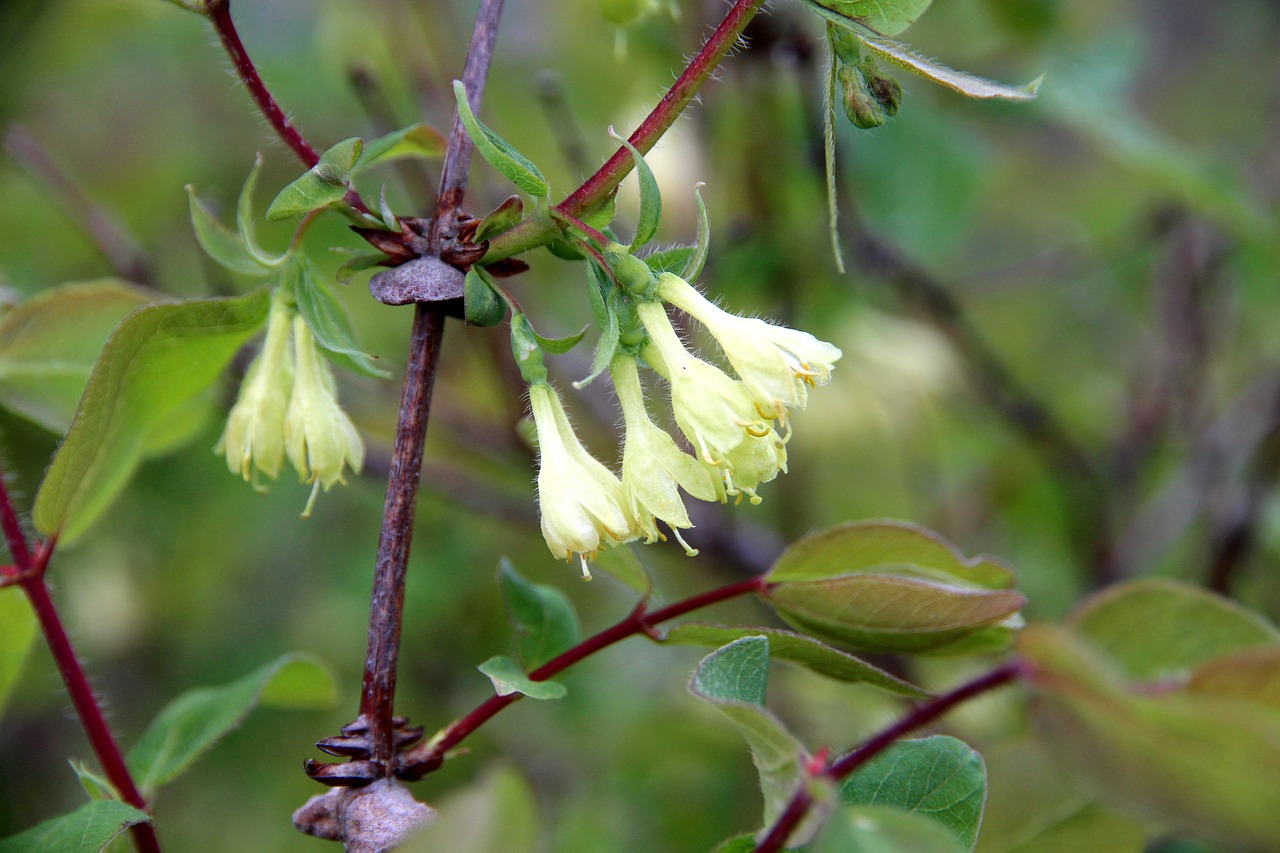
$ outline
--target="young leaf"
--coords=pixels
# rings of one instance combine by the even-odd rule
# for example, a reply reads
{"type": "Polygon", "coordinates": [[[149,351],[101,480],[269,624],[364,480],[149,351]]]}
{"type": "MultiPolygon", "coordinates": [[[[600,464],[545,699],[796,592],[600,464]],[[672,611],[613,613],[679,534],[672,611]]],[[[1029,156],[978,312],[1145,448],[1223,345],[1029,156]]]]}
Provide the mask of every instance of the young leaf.
{"type": "Polygon", "coordinates": [[[1252,647],[1280,645],[1280,632],[1261,616],[1224,597],[1195,586],[1174,581],[1149,579],[1112,586],[1086,600],[1069,621],[1075,631],[1119,664],[1130,678],[1153,680],[1187,675],[1191,670],[1222,655],[1252,647]]]}
{"type": "Polygon", "coordinates": [[[589,328],[585,326],[577,333],[559,338],[550,338],[534,333],[534,337],[541,348],[546,352],[553,354],[562,354],[568,352],[582,340],[589,328]]]}
{"type": "Polygon", "coordinates": [[[328,352],[333,360],[358,373],[375,378],[386,378],[391,374],[376,366],[372,357],[360,350],[347,312],[326,283],[314,276],[310,262],[302,257],[294,257],[282,273],[282,282],[291,288],[299,310],[318,343],[328,352]]]}
{"type": "Polygon", "coordinates": [[[350,176],[363,151],[363,142],[358,138],[352,138],[339,143],[324,152],[318,162],[307,172],[280,191],[267,210],[266,219],[275,221],[302,215],[339,201],[346,195],[350,176]]]}
{"type": "MultiPolygon", "coordinates": [[[[797,789],[808,781],[804,763],[810,758],[806,750],[778,719],[763,707],[767,684],[770,655],[769,640],[763,636],[752,636],[737,640],[713,652],[700,662],[688,688],[696,696],[713,704],[733,722],[747,741],[760,778],[764,802],[764,826],[773,824],[797,789]]],[[[803,844],[811,838],[824,816],[823,809],[815,809],[791,837],[790,844],[803,844]]]]}
{"type": "Polygon", "coordinates": [[[438,817],[399,849],[404,853],[439,853],[446,850],[450,853],[534,853],[541,849],[541,821],[537,798],[529,782],[515,770],[501,765],[486,772],[477,782],[440,799],[438,817]]]}
{"type": "Polygon", "coordinates": [[[268,292],[260,291],[243,297],[156,304],[134,311],[112,334],[93,369],[76,415],[38,490],[33,513],[35,526],[45,536],[57,535],[68,545],[102,513],[126,483],[160,429],[213,382],[237,351],[266,321],[269,302],[268,292]]]}
{"type": "Polygon", "coordinates": [[[219,222],[197,197],[193,185],[188,185],[190,215],[197,242],[209,257],[221,266],[235,272],[256,277],[262,277],[271,273],[271,266],[252,253],[238,235],[232,232],[219,222]]]}
{"type": "Polygon", "coordinates": [[[464,282],[464,317],[467,324],[485,327],[497,326],[505,317],[507,305],[478,266],[474,266],[467,272],[464,282]]]}
{"type": "Polygon", "coordinates": [[[695,281],[702,271],[709,252],[710,230],[708,213],[700,191],[701,183],[695,186],[695,197],[698,209],[697,240],[694,251],[679,276],[689,282],[695,281]]]}
{"type": "Polygon", "coordinates": [[[87,766],[84,761],[69,759],[67,760],[86,794],[92,800],[99,800],[120,799],[118,793],[108,779],[96,771],[87,766]]]}
{"type": "Polygon", "coordinates": [[[499,564],[498,578],[509,619],[517,633],[517,645],[521,661],[527,670],[535,669],[578,643],[581,637],[577,616],[572,604],[564,594],[553,587],[532,583],[519,574],[509,560],[505,558],[499,564]]]}
{"type": "Polygon", "coordinates": [[[110,333],[126,315],[157,297],[157,293],[113,278],[70,284],[45,290],[8,310],[0,318],[0,404],[59,435],[64,433],[71,422],[93,365],[110,333]]]}
{"type": "Polygon", "coordinates": [[[471,109],[464,86],[461,81],[454,81],[453,86],[459,116],[468,135],[476,146],[476,150],[487,162],[529,195],[537,199],[550,199],[550,186],[537,167],[492,130],[478,120],[471,109]]]}
{"type": "Polygon", "coordinates": [[[954,834],[920,814],[882,806],[842,806],[835,809],[818,839],[812,846],[811,853],[849,853],[853,851],[873,851],[879,853],[965,853],[967,849],[954,834]]]}
{"type": "Polygon", "coordinates": [[[424,123],[419,123],[401,129],[365,143],[356,161],[350,168],[350,174],[354,175],[379,164],[400,158],[413,157],[429,159],[440,159],[444,154],[447,145],[444,137],[435,129],[424,123]]]}
{"type": "Polygon", "coordinates": [[[71,812],[49,820],[18,834],[0,840],[0,853],[32,853],[36,851],[57,851],[61,853],[97,853],[105,848],[111,841],[128,828],[136,824],[150,822],[150,815],[124,803],[112,800],[90,802],[71,812]]]}
{"type": "Polygon", "coordinates": [[[768,641],[771,656],[797,664],[830,678],[851,683],[866,683],[900,696],[917,699],[928,697],[927,692],[860,659],[806,636],[783,630],[756,626],[728,626],[698,623],[686,623],[672,628],[661,637],[661,642],[717,647],[747,636],[764,636],[768,641]]]}
{"type": "Polygon", "coordinates": [[[594,318],[601,330],[593,355],[592,363],[587,376],[572,383],[575,388],[582,389],[608,369],[619,349],[621,331],[616,304],[617,295],[614,287],[594,260],[590,265],[592,279],[587,286],[594,318]]]}
{"type": "Polygon", "coordinates": [[[679,274],[686,269],[697,250],[696,246],[681,245],[651,252],[642,258],[655,274],[666,272],[679,274]]]}
{"type": "Polygon", "coordinates": [[[828,209],[828,225],[831,244],[837,271],[842,275],[845,271],[838,231],[838,190],[836,176],[836,150],[835,111],[837,79],[837,57],[833,45],[838,29],[828,22],[827,63],[823,99],[823,127],[824,161],[828,209]]]}
{"type": "Polygon", "coordinates": [[[176,778],[223,737],[238,727],[257,705],[291,709],[327,708],[335,699],[336,689],[329,671],[313,660],[288,654],[227,685],[191,690],[169,703],[157,716],[126,758],[130,772],[145,795],[150,796],[160,786],[176,778]]]}
{"type": "Polygon", "coordinates": [[[810,4],[839,15],[846,20],[855,20],[876,33],[887,36],[896,35],[909,27],[931,4],[932,0],[805,0],[810,4]]]}
{"type": "Polygon", "coordinates": [[[661,193],[656,178],[640,152],[626,139],[616,134],[611,126],[608,134],[631,153],[636,169],[640,194],[640,206],[636,231],[629,249],[634,252],[647,243],[654,236],[660,223],[662,211],[661,193]]]}
{"type": "Polygon", "coordinates": [[[891,39],[874,36],[863,36],[863,42],[869,50],[898,65],[959,93],[975,99],[1000,99],[1012,101],[1026,101],[1034,99],[1043,80],[1043,75],[1023,86],[1011,86],[952,69],[933,60],[916,53],[906,46],[891,39]]]}
{"type": "Polygon", "coordinates": [[[2,714],[13,687],[21,671],[27,655],[37,635],[37,623],[30,606],[20,588],[16,585],[0,588],[0,714],[2,714]]]}
{"type": "Polygon", "coordinates": [[[378,251],[357,253],[339,266],[335,273],[335,280],[339,283],[344,285],[349,283],[356,273],[379,265],[390,258],[385,253],[378,251]]]}
{"type": "Polygon", "coordinates": [[[263,264],[272,264],[276,261],[262,251],[256,242],[255,225],[257,218],[253,208],[253,197],[263,161],[262,154],[255,155],[255,162],[243,185],[238,199],[236,219],[238,237],[242,245],[254,259],[263,264]]]}
{"type": "Polygon", "coordinates": [[[566,694],[566,688],[560,683],[548,680],[540,681],[532,681],[516,662],[505,656],[495,656],[476,667],[492,681],[497,695],[502,696],[519,693],[534,699],[560,699],[566,694]]]}
{"type": "Polygon", "coordinates": [[[477,244],[506,231],[518,224],[524,216],[524,205],[520,197],[514,195],[507,198],[503,203],[483,217],[475,230],[472,240],[477,244]]]}
{"type": "Polygon", "coordinates": [[[593,564],[594,568],[604,572],[647,599],[653,592],[653,581],[633,546],[625,544],[599,552],[593,564]]]}
{"type": "Polygon", "coordinates": [[[839,795],[841,803],[858,806],[889,806],[928,817],[954,834],[962,843],[965,850],[973,850],[981,826],[986,798],[986,770],[982,757],[961,740],[941,735],[917,740],[899,741],[860,768],[843,783],[839,795]]]}

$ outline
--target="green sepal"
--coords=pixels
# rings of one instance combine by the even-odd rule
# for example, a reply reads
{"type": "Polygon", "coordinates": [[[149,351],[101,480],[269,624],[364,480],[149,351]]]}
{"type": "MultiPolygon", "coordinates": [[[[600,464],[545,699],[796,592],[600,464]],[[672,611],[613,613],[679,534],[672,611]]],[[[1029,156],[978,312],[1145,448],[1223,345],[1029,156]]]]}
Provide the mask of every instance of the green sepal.
{"type": "Polygon", "coordinates": [[[590,264],[590,278],[588,289],[593,314],[597,324],[601,330],[594,353],[588,376],[573,383],[575,388],[583,388],[607,369],[619,350],[620,326],[615,306],[618,298],[617,290],[595,261],[590,264]]]}
{"type": "Polygon", "coordinates": [[[468,135],[476,146],[476,150],[487,162],[529,195],[537,199],[549,200],[550,188],[545,178],[536,166],[491,129],[478,120],[472,111],[463,83],[455,80],[453,86],[459,117],[468,135]]]}
{"type": "Polygon", "coordinates": [[[537,336],[524,312],[513,312],[510,323],[510,331],[513,356],[522,377],[527,384],[547,383],[547,376],[544,355],[537,336]]]}
{"type": "Polygon", "coordinates": [[[326,207],[343,199],[348,191],[349,178],[363,151],[363,141],[358,138],[351,138],[338,143],[324,152],[317,163],[307,172],[281,190],[267,210],[266,219],[275,221],[301,215],[326,207]]]}
{"type": "Polygon", "coordinates": [[[574,334],[558,338],[550,338],[534,333],[538,343],[544,351],[553,354],[563,354],[568,352],[580,342],[589,328],[585,326],[580,331],[574,334]]]}
{"type": "Polygon", "coordinates": [[[688,282],[694,282],[702,271],[709,253],[710,239],[710,229],[709,218],[705,204],[700,191],[702,184],[698,184],[694,187],[696,203],[698,209],[697,238],[693,253],[689,258],[680,274],[681,278],[688,282]]]}
{"type": "Polygon", "coordinates": [[[628,253],[618,252],[606,252],[605,256],[615,279],[621,287],[643,299],[650,300],[656,298],[656,277],[652,269],[642,260],[628,253]]]}
{"type": "Polygon", "coordinates": [[[289,288],[302,316],[319,344],[333,361],[357,373],[374,378],[388,378],[390,373],[376,366],[373,357],[359,349],[354,331],[348,313],[325,282],[314,275],[311,263],[304,257],[296,256],[286,267],[282,276],[282,285],[289,288]]]}
{"type": "Polygon", "coordinates": [[[490,679],[498,696],[505,696],[514,693],[519,693],[533,699],[558,699],[566,695],[566,688],[558,682],[548,680],[534,681],[523,671],[515,661],[505,656],[493,656],[476,668],[490,679]]]}
{"type": "Polygon", "coordinates": [[[658,250],[645,255],[642,259],[650,268],[656,274],[667,272],[679,275],[688,265],[689,261],[696,252],[696,246],[690,245],[680,245],[658,250]]]}
{"type": "Polygon", "coordinates": [[[464,319],[467,324],[484,327],[498,326],[506,315],[507,305],[495,289],[493,283],[487,273],[477,266],[473,266],[466,275],[464,283],[464,319]]]}
{"type": "Polygon", "coordinates": [[[630,152],[635,164],[640,194],[640,206],[636,231],[630,246],[631,252],[635,251],[652,239],[660,223],[662,212],[662,203],[660,189],[655,176],[642,155],[628,140],[617,134],[610,127],[609,135],[630,152]]]}
{"type": "Polygon", "coordinates": [[[241,238],[219,222],[195,194],[194,186],[187,184],[191,221],[197,241],[208,256],[221,266],[234,272],[256,277],[263,277],[271,273],[273,266],[251,253],[241,238]]]}
{"type": "Polygon", "coordinates": [[[363,144],[363,149],[348,171],[352,176],[376,165],[398,159],[412,157],[427,159],[439,159],[443,156],[447,146],[443,134],[424,123],[418,123],[392,132],[363,144]]]}
{"type": "Polygon", "coordinates": [[[258,246],[254,227],[257,217],[253,208],[253,198],[257,185],[257,181],[263,162],[263,157],[259,152],[255,157],[254,163],[243,185],[237,202],[236,221],[238,237],[246,250],[255,260],[264,265],[273,266],[279,263],[280,259],[271,257],[258,246]]]}

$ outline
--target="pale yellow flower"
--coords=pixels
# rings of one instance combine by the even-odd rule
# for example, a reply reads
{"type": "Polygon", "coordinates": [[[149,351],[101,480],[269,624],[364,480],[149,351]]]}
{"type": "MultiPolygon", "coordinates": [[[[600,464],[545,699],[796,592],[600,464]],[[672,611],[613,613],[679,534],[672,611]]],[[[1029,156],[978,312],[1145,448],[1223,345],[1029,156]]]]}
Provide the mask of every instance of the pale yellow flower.
{"type": "Polygon", "coordinates": [[[278,478],[285,456],[284,424],[293,378],[293,360],[289,345],[292,312],[278,299],[273,299],[267,324],[267,332],[262,349],[251,364],[241,385],[238,397],[228,416],[227,423],[214,451],[224,455],[230,471],[259,487],[256,481],[258,471],[272,479],[278,478]]]}

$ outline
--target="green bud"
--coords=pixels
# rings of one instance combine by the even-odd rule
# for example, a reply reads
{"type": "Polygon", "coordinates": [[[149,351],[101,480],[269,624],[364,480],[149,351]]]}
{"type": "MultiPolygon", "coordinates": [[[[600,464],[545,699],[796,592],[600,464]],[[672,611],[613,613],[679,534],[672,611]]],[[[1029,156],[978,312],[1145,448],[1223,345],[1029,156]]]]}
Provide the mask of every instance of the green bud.
{"type": "Polygon", "coordinates": [[[856,65],[862,57],[861,48],[861,40],[850,31],[833,25],[828,25],[828,34],[832,50],[841,64],[856,65]]]}
{"type": "Polygon", "coordinates": [[[544,383],[548,380],[543,353],[531,324],[523,313],[513,313],[510,325],[513,356],[523,378],[527,384],[544,383]]]}
{"type": "Polygon", "coordinates": [[[506,304],[487,280],[478,267],[474,267],[467,273],[464,284],[464,316],[466,324],[487,327],[498,325],[506,314],[506,304]]]}
{"type": "Polygon", "coordinates": [[[628,253],[609,252],[605,256],[619,284],[626,290],[639,295],[648,295],[652,292],[655,282],[655,276],[650,267],[643,261],[628,253]]]}
{"type": "Polygon", "coordinates": [[[864,76],[868,91],[871,95],[882,107],[886,115],[891,116],[896,115],[902,99],[902,88],[895,78],[880,71],[873,56],[867,56],[857,64],[864,76]]]}
{"type": "Polygon", "coordinates": [[[837,72],[844,110],[849,120],[857,127],[865,129],[877,127],[885,122],[885,111],[882,104],[870,93],[866,77],[857,66],[841,65],[837,72]]]}

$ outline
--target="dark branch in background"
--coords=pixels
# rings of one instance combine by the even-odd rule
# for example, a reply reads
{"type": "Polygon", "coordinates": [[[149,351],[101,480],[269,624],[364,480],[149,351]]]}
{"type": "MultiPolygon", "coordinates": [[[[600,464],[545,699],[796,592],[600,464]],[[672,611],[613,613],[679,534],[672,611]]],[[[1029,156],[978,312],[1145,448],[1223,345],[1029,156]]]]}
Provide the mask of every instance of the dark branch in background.
{"type": "MultiPolygon", "coordinates": [[[[957,705],[1014,681],[1025,674],[1023,663],[1016,661],[991,671],[949,692],[919,705],[895,723],[868,739],[860,746],[825,768],[814,773],[813,777],[839,783],[902,737],[938,719],[957,705]]],[[[784,848],[785,843],[814,805],[807,785],[802,785],[769,831],[755,849],[755,853],[776,853],[784,848]]]]}
{"type": "Polygon", "coordinates": [[[71,222],[80,228],[121,278],[146,286],[154,284],[154,273],[150,261],[137,242],[110,212],[93,202],[77,183],[49,156],[36,138],[20,125],[9,125],[4,136],[4,150],[36,183],[38,188],[48,191],[50,198],[71,222]]]}
{"type": "Polygon", "coordinates": [[[580,124],[566,100],[563,83],[559,75],[548,71],[540,75],[538,81],[538,97],[549,127],[567,164],[578,173],[584,173],[588,170],[587,148],[580,124]]]}
{"type": "MultiPolygon", "coordinates": [[[[45,572],[54,547],[54,541],[46,541],[33,552],[22,529],[2,478],[0,478],[0,527],[14,564],[0,569],[6,581],[19,585],[29,600],[84,731],[106,777],[124,802],[146,812],[148,806],[130,774],[121,751],[108,725],[55,606],[45,579],[45,572]]],[[[141,853],[159,853],[161,848],[153,825],[147,822],[133,825],[129,830],[135,847],[141,853]]]]}
{"type": "MultiPolygon", "coordinates": [[[[437,371],[445,317],[439,307],[420,303],[415,309],[411,346],[390,469],[389,481],[376,563],[360,717],[369,730],[370,757],[384,777],[393,774],[396,745],[393,708],[404,599],[404,584],[412,538],[417,493],[422,463],[422,449],[428,423],[431,393],[437,371]]],[[[436,207],[427,236],[429,253],[438,257],[457,217],[465,190],[473,146],[456,114],[444,161],[436,207]]],[[[478,13],[463,74],[463,83],[473,109],[479,109],[504,0],[483,0],[478,13]]]]}
{"type": "MultiPolygon", "coordinates": [[[[769,586],[763,577],[757,577],[701,593],[651,613],[642,601],[626,618],[582,642],[528,674],[531,681],[546,681],[584,659],[628,637],[652,633],[654,626],[710,605],[748,594],[762,594],[769,586]]],[[[450,725],[430,741],[402,754],[401,778],[416,779],[439,768],[447,753],[499,712],[522,698],[522,693],[491,696],[466,715],[450,725]]]]}
{"type": "MultiPolygon", "coordinates": [[[[356,96],[377,134],[381,136],[398,129],[401,125],[380,81],[371,67],[364,64],[357,64],[350,69],[348,76],[356,96]]],[[[430,203],[429,189],[433,179],[426,165],[419,158],[401,158],[392,163],[414,205],[420,211],[425,211],[430,203]]]]}

